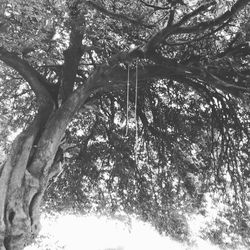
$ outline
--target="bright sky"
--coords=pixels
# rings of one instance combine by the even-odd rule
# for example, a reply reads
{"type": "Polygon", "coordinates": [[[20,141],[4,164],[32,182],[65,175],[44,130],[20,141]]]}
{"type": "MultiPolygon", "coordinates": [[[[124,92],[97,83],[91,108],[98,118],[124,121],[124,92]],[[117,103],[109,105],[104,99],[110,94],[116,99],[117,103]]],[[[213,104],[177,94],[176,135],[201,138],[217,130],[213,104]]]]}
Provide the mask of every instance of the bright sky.
{"type": "MultiPolygon", "coordinates": [[[[42,222],[43,228],[39,238],[37,244],[25,248],[25,250],[62,250],[115,250],[221,250],[207,241],[204,241],[197,236],[195,240],[195,245],[191,248],[181,244],[173,240],[168,237],[164,237],[157,233],[150,225],[137,220],[135,218],[131,218],[131,225],[129,226],[123,222],[117,219],[109,219],[105,217],[89,216],[66,214],[63,214],[54,216],[42,215],[42,222]]],[[[195,227],[194,233],[197,233],[197,223],[199,224],[197,217],[193,224],[195,227]]]]}

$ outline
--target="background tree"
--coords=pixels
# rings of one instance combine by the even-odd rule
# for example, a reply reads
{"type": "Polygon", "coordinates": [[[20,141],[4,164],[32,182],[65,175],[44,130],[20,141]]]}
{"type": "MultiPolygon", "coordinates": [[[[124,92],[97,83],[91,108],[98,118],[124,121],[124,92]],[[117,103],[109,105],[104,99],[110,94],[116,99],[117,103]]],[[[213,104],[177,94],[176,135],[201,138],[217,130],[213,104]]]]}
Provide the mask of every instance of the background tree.
{"type": "MultiPolygon", "coordinates": [[[[110,202],[112,210],[120,206],[129,211],[137,210],[143,216],[159,222],[159,228],[167,228],[170,222],[162,219],[169,211],[168,206],[172,201],[177,207],[181,206],[180,198],[201,200],[204,190],[227,190],[229,182],[233,186],[234,196],[239,208],[246,212],[245,204],[249,163],[249,39],[249,0],[229,1],[146,1],[84,1],[76,0],[16,1],[6,0],[1,2],[0,26],[1,94],[1,112],[11,118],[10,125],[24,130],[14,141],[8,158],[0,168],[0,250],[22,249],[39,231],[40,203],[50,180],[61,171],[62,162],[68,157],[69,168],[63,181],[67,183],[77,174],[77,186],[69,185],[70,192],[84,201],[84,190],[95,191],[97,181],[102,184],[98,190],[99,202],[110,202]],[[139,133],[138,162],[134,153],[134,124],[129,121],[129,136],[125,138],[126,88],[129,67],[130,69],[131,91],[131,104],[133,104],[135,78],[139,81],[137,115],[139,133]],[[67,154],[63,154],[67,147],[63,144],[65,135],[69,143],[77,146],[67,154]],[[112,193],[118,194],[113,201],[112,193]]],[[[131,108],[130,119],[134,113],[131,108]]]]}

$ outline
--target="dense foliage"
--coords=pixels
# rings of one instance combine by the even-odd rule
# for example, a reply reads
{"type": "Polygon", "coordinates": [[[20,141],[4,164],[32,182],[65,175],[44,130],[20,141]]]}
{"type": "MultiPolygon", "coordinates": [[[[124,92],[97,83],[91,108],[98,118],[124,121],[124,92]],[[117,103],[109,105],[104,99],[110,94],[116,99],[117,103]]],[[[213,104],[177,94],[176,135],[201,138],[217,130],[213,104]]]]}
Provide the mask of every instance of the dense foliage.
{"type": "MultiPolygon", "coordinates": [[[[215,105],[209,104],[189,87],[174,83],[168,88],[164,87],[163,83],[156,83],[154,87],[140,89],[138,113],[140,119],[139,126],[139,143],[138,148],[135,152],[135,123],[131,113],[129,123],[129,136],[125,136],[125,127],[126,92],[102,95],[95,107],[95,111],[85,111],[84,117],[88,117],[87,121],[82,119],[82,114],[77,115],[69,127],[67,136],[70,146],[65,157],[66,164],[63,171],[56,181],[52,181],[47,198],[53,206],[60,209],[72,207],[85,211],[89,211],[115,213],[125,211],[130,214],[135,213],[155,224],[158,229],[179,238],[183,239],[188,237],[188,229],[185,222],[187,214],[197,213],[206,214],[206,195],[211,195],[215,198],[214,202],[223,201],[226,207],[222,216],[227,218],[234,227],[227,230],[237,233],[240,229],[247,237],[249,219],[247,203],[249,158],[249,137],[239,128],[249,129],[249,111],[242,108],[242,104],[231,100],[226,103],[230,107],[221,108],[224,103],[215,105]],[[137,152],[138,162],[134,159],[137,152]],[[160,92],[154,89],[165,90],[160,92]]],[[[225,226],[218,221],[218,233],[225,226]]]]}
{"type": "MultiPolygon", "coordinates": [[[[11,51],[29,63],[45,79],[58,109],[73,90],[83,87],[98,73],[101,77],[95,83],[93,92],[75,115],[68,126],[65,135],[66,143],[61,146],[64,150],[64,166],[59,175],[50,181],[46,199],[49,204],[57,208],[74,207],[87,211],[101,211],[134,213],[151,222],[160,230],[181,239],[187,239],[188,233],[184,213],[205,213],[206,196],[211,195],[215,201],[221,200],[226,208],[221,212],[228,223],[227,232],[240,234],[246,241],[250,230],[249,206],[250,150],[250,84],[250,36],[249,1],[244,0],[232,1],[177,1],[146,0],[126,1],[98,0],[94,1],[62,0],[39,1],[7,0],[2,2],[3,12],[0,16],[0,59],[5,50],[11,51]],[[70,69],[75,78],[72,85],[65,85],[65,68],[70,69]],[[125,88],[130,72],[130,89],[125,88]],[[138,90],[134,87],[137,77],[139,82],[138,90]],[[138,91],[137,104],[135,107],[136,91],[138,91]],[[127,97],[129,91],[129,103],[127,97]]],[[[28,86],[23,77],[1,63],[0,100],[1,123],[8,121],[9,129],[25,128],[38,109],[33,87],[28,86]]],[[[216,230],[211,229],[209,237],[217,243],[221,243],[218,234],[225,225],[220,221],[216,230]]],[[[7,133],[6,128],[0,135],[2,139],[7,133]]]]}

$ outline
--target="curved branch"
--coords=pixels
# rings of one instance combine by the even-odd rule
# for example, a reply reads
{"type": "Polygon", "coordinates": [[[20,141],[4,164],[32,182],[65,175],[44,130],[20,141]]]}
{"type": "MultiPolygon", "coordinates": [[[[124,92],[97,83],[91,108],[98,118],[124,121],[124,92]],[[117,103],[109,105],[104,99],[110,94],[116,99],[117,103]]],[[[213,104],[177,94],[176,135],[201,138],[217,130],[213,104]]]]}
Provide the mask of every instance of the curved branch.
{"type": "Polygon", "coordinates": [[[50,103],[52,104],[53,103],[53,99],[51,93],[49,92],[49,88],[48,84],[44,78],[31,66],[29,65],[27,61],[24,60],[19,57],[14,53],[8,51],[2,47],[0,47],[0,60],[1,60],[9,66],[15,70],[27,81],[31,88],[34,92],[38,100],[38,103],[41,104],[46,103],[46,105],[50,103]]]}
{"type": "Polygon", "coordinates": [[[225,13],[214,19],[209,21],[199,23],[199,24],[193,26],[189,26],[183,27],[179,25],[187,21],[196,14],[198,14],[202,9],[198,9],[193,12],[189,14],[180,21],[182,23],[178,23],[172,26],[168,26],[162,29],[150,38],[148,42],[143,46],[143,50],[146,54],[147,53],[153,50],[163,41],[170,35],[175,34],[182,34],[187,33],[202,32],[206,30],[217,26],[223,24],[223,22],[227,21],[231,19],[243,8],[250,2],[250,0],[239,0],[232,6],[231,10],[226,11],[225,13]]]}
{"type": "Polygon", "coordinates": [[[239,86],[236,85],[232,83],[228,82],[226,82],[226,81],[211,73],[207,71],[205,72],[214,80],[216,81],[213,81],[214,85],[219,87],[220,88],[224,89],[240,91],[244,93],[250,93],[250,88],[239,86]]]}
{"type": "Polygon", "coordinates": [[[204,22],[200,22],[199,24],[193,26],[185,27],[180,28],[177,33],[185,33],[200,32],[205,30],[219,25],[228,20],[233,18],[238,12],[248,4],[250,3],[250,0],[239,0],[232,6],[231,10],[226,11],[226,12],[213,20],[208,21],[204,22]]]}
{"type": "Polygon", "coordinates": [[[162,10],[168,10],[172,7],[166,6],[168,7],[163,7],[150,4],[149,4],[142,0],[139,0],[141,3],[147,7],[152,8],[155,10],[153,11],[162,10]]]}
{"type": "Polygon", "coordinates": [[[102,6],[99,4],[95,3],[91,1],[86,1],[86,4],[90,7],[91,7],[108,16],[115,19],[119,20],[123,20],[130,23],[134,25],[141,26],[145,27],[150,29],[154,27],[151,25],[145,24],[140,21],[142,20],[137,20],[129,17],[121,13],[115,13],[110,11],[106,9],[102,6]]]}
{"type": "MultiPolygon", "coordinates": [[[[29,170],[33,176],[38,177],[43,176],[40,182],[47,182],[50,167],[53,162],[54,157],[66,128],[74,115],[86,101],[91,94],[101,91],[104,89],[106,90],[110,87],[114,88],[116,86],[120,85],[125,86],[127,74],[125,69],[119,66],[111,67],[105,64],[93,73],[88,79],[86,85],[79,88],[71,94],[58,110],[53,115],[46,125],[46,129],[42,135],[37,146],[38,150],[34,156],[34,160],[29,167],[29,170]]],[[[165,77],[170,75],[172,69],[168,69],[165,67],[159,67],[157,64],[150,67],[148,66],[142,67],[139,76],[139,80],[142,80],[154,78],[155,79],[163,76],[165,77]]],[[[135,73],[131,73],[132,79],[135,77],[135,73]]],[[[46,186],[45,184],[40,186],[46,186]]]]}
{"type": "Polygon", "coordinates": [[[210,36],[214,34],[224,28],[230,21],[229,19],[227,22],[225,22],[221,25],[215,29],[212,29],[210,32],[206,33],[205,34],[191,40],[187,41],[178,42],[178,41],[173,43],[169,42],[166,42],[167,45],[172,46],[177,46],[190,44],[201,40],[210,36]]]}
{"type": "Polygon", "coordinates": [[[205,11],[210,7],[213,5],[214,5],[217,3],[214,1],[210,2],[209,2],[203,5],[202,5],[190,13],[186,14],[180,21],[176,23],[176,26],[180,26],[189,20],[193,17],[197,16],[200,13],[205,11]]]}

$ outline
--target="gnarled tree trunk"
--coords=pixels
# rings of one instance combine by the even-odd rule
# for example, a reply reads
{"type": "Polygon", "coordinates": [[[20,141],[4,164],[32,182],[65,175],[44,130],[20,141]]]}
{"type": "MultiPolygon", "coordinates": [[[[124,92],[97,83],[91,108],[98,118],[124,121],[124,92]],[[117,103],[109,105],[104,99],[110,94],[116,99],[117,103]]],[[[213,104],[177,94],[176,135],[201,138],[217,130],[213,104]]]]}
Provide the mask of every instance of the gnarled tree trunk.
{"type": "Polygon", "coordinates": [[[59,109],[54,110],[53,105],[46,105],[40,108],[35,118],[28,128],[17,137],[13,144],[12,150],[7,160],[0,168],[0,192],[1,196],[0,203],[0,250],[21,250],[26,245],[30,243],[38,233],[40,228],[40,204],[49,179],[61,170],[57,167],[60,165],[55,157],[60,145],[61,140],[65,132],[67,126],[78,109],[86,100],[90,93],[87,89],[87,87],[83,87],[74,92],[64,103],[59,109]]]}
{"type": "Polygon", "coordinates": [[[17,71],[29,85],[35,94],[37,102],[39,108],[36,116],[33,121],[15,140],[11,151],[7,160],[0,168],[0,250],[20,250],[33,241],[40,228],[40,204],[50,178],[55,175],[60,171],[57,159],[57,153],[60,149],[61,140],[64,135],[66,128],[72,117],[86,100],[90,93],[87,86],[82,87],[73,93],[73,89],[76,73],[81,56],[82,34],[74,28],[72,23],[72,29],[69,46],[65,53],[65,60],[63,68],[63,78],[60,83],[62,103],[58,109],[58,90],[56,94],[53,85],[46,80],[41,74],[26,61],[14,53],[10,52],[4,48],[0,46],[0,60],[4,62],[9,66],[17,71]]]}
{"type": "Polygon", "coordinates": [[[0,175],[0,191],[1,195],[0,204],[0,250],[9,249],[22,249],[38,232],[40,227],[39,224],[39,218],[38,201],[40,198],[43,190],[38,176],[34,176],[30,171],[29,168],[32,164],[39,139],[39,134],[42,128],[41,127],[44,123],[41,118],[46,119],[46,117],[40,117],[39,113],[30,126],[17,137],[13,144],[12,150],[6,162],[1,166],[0,175]]]}
{"type": "MultiPolygon", "coordinates": [[[[43,182],[47,181],[49,176],[41,171],[39,175],[32,172],[31,168],[39,155],[47,154],[41,146],[41,140],[46,130],[46,124],[48,123],[50,115],[52,111],[52,106],[46,105],[42,108],[40,108],[32,123],[16,138],[13,144],[12,149],[5,163],[1,166],[0,173],[0,191],[1,195],[0,204],[0,250],[17,249],[21,249],[37,235],[40,229],[39,220],[39,206],[41,198],[46,186],[43,182]]],[[[52,160],[42,163],[45,165],[53,165],[53,156],[55,155],[56,147],[53,152],[50,152],[52,160]]],[[[45,157],[44,161],[47,161],[45,157]]]]}

